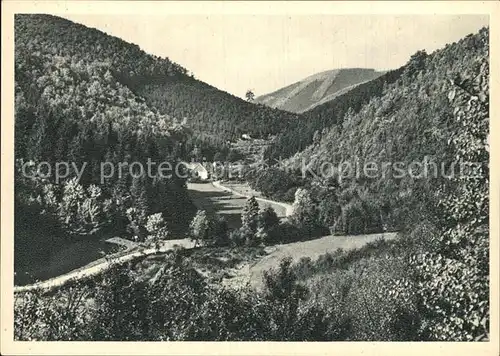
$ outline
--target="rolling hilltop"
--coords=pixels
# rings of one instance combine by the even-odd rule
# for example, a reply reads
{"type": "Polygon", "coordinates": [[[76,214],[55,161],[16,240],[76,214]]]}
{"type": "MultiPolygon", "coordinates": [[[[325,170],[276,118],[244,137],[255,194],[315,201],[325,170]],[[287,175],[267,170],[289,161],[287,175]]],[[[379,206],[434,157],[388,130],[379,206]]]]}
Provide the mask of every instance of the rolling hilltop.
{"type": "Polygon", "coordinates": [[[347,92],[361,83],[374,79],[383,74],[372,69],[354,68],[340,69],[326,71],[315,74],[295,83],[268,94],[260,96],[255,99],[256,102],[275,108],[297,113],[302,113],[331,100],[340,95],[347,92]]]}
{"type": "Polygon", "coordinates": [[[342,122],[344,116],[347,112],[352,111],[356,112],[371,99],[382,95],[384,87],[396,81],[405,69],[405,65],[403,67],[387,72],[371,80],[363,82],[340,91],[336,93],[334,98],[325,102],[319,103],[306,112],[300,114],[299,120],[289,120],[286,130],[280,132],[270,146],[266,149],[265,158],[275,159],[289,157],[301,151],[314,142],[315,137],[318,138],[322,132],[332,126],[342,122]]]}

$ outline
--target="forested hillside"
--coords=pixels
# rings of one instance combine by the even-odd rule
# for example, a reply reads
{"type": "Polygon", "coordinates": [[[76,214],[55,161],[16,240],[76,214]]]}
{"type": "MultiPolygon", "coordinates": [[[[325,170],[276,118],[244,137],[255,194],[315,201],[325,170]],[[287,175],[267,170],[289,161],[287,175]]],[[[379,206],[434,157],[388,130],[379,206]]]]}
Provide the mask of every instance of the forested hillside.
{"type": "MultiPolygon", "coordinates": [[[[454,108],[449,99],[449,92],[458,85],[462,86],[474,80],[488,64],[488,31],[484,30],[477,34],[466,38],[430,55],[420,52],[414,55],[406,66],[400,78],[394,84],[385,86],[382,96],[374,96],[357,113],[351,109],[345,114],[340,123],[331,127],[307,149],[291,158],[288,162],[291,167],[301,168],[303,163],[314,172],[318,173],[322,164],[330,164],[334,167],[340,167],[343,162],[347,162],[353,167],[358,160],[361,167],[369,161],[378,165],[380,170],[375,178],[364,177],[351,179],[347,177],[341,184],[343,190],[362,186],[368,196],[376,196],[376,202],[378,206],[393,212],[402,208],[402,202],[413,196],[416,201],[411,201],[409,208],[425,196],[431,196],[434,188],[443,182],[445,176],[457,171],[459,166],[451,166],[456,158],[450,139],[455,133],[461,132],[465,123],[457,122],[453,115],[454,108]],[[412,163],[422,163],[425,158],[430,177],[420,177],[423,167],[411,167],[412,163]],[[408,173],[397,177],[398,169],[394,163],[405,170],[414,169],[413,177],[408,173]],[[381,168],[384,162],[391,163],[389,167],[381,168]]],[[[395,213],[386,223],[393,227],[402,218],[395,213]]],[[[346,172],[334,172],[335,177],[341,176],[346,172]]],[[[486,138],[487,131],[481,132],[486,138]]],[[[428,205],[420,201],[428,209],[428,205]]]]}
{"type": "Polygon", "coordinates": [[[228,141],[234,141],[246,133],[255,138],[266,138],[270,135],[274,135],[284,130],[290,122],[296,120],[298,116],[294,114],[251,103],[221,91],[205,83],[189,77],[179,78],[140,83],[131,85],[139,95],[143,96],[147,102],[153,105],[163,112],[187,119],[186,124],[196,132],[194,136],[211,145],[220,148],[226,146],[228,141]]]}
{"type": "MultiPolygon", "coordinates": [[[[306,184],[332,185],[342,210],[360,198],[365,201],[362,216],[374,216],[372,223],[381,228],[383,224],[390,230],[405,224],[401,217],[411,215],[407,209],[415,211],[417,205],[429,210],[436,204],[428,204],[425,199],[434,199],[433,190],[448,180],[443,175],[450,175],[452,169],[458,170],[458,164],[453,164],[456,155],[449,141],[454,134],[459,133],[465,123],[457,122],[453,115],[454,108],[448,97],[451,90],[459,85],[467,84],[477,77],[488,63],[488,30],[483,30],[478,34],[470,36],[430,55],[421,51],[412,56],[408,64],[399,70],[400,75],[396,76],[394,71],[355,89],[347,94],[346,101],[350,102],[351,95],[358,89],[379,86],[373,95],[364,97],[367,102],[364,106],[360,100],[350,107],[339,98],[331,103],[308,112],[308,116],[316,114],[317,123],[327,124],[328,113],[339,115],[338,122],[315,134],[313,142],[307,148],[281,163],[289,172],[306,176],[306,180],[293,179],[293,174],[279,173],[279,166],[259,173],[252,172],[252,180],[260,185],[272,184],[274,175],[280,183],[272,189],[267,186],[255,187],[269,195],[285,193],[288,189],[306,184]],[[379,168],[374,177],[368,177],[361,172],[365,163],[374,164],[379,168]],[[432,177],[419,177],[424,159],[432,177]],[[346,105],[344,115],[341,110],[332,111],[332,105],[346,105]],[[383,83],[383,78],[392,75],[392,84],[383,83]],[[421,167],[410,167],[421,162],[421,167]],[[413,177],[407,172],[413,168],[413,177]],[[407,174],[396,174],[402,170],[407,174]],[[358,166],[358,174],[353,170],[358,166]]],[[[305,121],[303,128],[289,131],[278,138],[272,154],[279,154],[277,144],[291,141],[294,134],[308,133],[305,121]]],[[[289,148],[297,139],[282,147],[289,148]]]]}
{"type": "Polygon", "coordinates": [[[485,28],[480,31],[429,55],[422,51],[415,53],[392,84],[382,86],[380,94],[365,98],[368,102],[357,110],[349,110],[333,125],[315,138],[311,145],[285,162],[280,167],[249,173],[249,178],[254,188],[266,192],[270,196],[292,196],[294,189],[308,208],[307,224],[313,229],[329,227],[333,234],[356,234],[396,230],[408,237],[408,270],[412,274],[405,283],[417,288],[415,305],[420,311],[418,317],[428,337],[438,339],[478,340],[484,337],[489,321],[488,291],[489,271],[488,263],[489,213],[489,30],[485,28]],[[288,178],[285,184],[273,184],[295,174],[305,174],[306,179],[288,178]]]}
{"type": "Polygon", "coordinates": [[[263,95],[255,98],[255,102],[261,103],[271,107],[292,112],[299,113],[304,112],[324,103],[332,100],[336,97],[347,92],[362,83],[374,79],[384,73],[372,69],[358,68],[346,68],[342,69],[332,70],[315,74],[304,79],[268,94],[263,95]]]}
{"type": "Polygon", "coordinates": [[[111,75],[120,83],[145,100],[150,107],[158,109],[160,113],[184,120],[188,127],[195,131],[194,135],[184,142],[182,154],[189,155],[196,145],[206,147],[208,155],[214,154],[213,145],[219,149],[224,148],[229,140],[235,140],[245,132],[254,137],[263,137],[280,132],[290,119],[295,119],[296,115],[260,105],[253,104],[222,91],[196,79],[184,68],[166,58],[161,58],[147,54],[136,45],[128,43],[118,38],[107,35],[97,30],[51,15],[18,15],[16,19],[16,35],[18,43],[22,43],[27,52],[36,52],[40,46],[49,48],[52,55],[76,58],[83,61],[98,62],[103,65],[107,65],[111,75]]]}

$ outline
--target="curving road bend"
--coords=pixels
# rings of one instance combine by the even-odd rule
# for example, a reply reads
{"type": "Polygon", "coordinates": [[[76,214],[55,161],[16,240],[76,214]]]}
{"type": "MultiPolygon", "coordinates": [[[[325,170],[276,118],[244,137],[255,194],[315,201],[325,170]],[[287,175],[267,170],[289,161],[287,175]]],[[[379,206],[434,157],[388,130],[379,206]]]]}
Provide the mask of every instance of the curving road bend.
{"type": "Polygon", "coordinates": [[[113,254],[107,258],[101,259],[79,269],[47,280],[24,286],[14,286],[14,293],[18,293],[42,289],[50,290],[51,289],[62,286],[67,282],[80,279],[87,277],[96,275],[106,270],[113,264],[127,262],[141,256],[151,255],[157,253],[163,253],[172,250],[177,247],[190,248],[194,247],[194,243],[189,239],[181,239],[177,240],[166,240],[157,250],[155,247],[143,248],[145,249],[131,251],[124,255],[113,257],[113,254]]]}

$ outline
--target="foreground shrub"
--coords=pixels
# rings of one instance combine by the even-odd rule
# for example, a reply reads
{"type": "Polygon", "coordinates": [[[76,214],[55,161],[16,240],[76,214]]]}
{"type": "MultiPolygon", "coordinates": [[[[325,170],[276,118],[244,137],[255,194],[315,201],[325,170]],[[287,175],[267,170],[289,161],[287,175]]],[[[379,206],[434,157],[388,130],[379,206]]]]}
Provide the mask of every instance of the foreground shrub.
{"type": "Polygon", "coordinates": [[[346,269],[338,269],[331,273],[317,274],[308,282],[308,286],[314,293],[312,299],[319,305],[328,305],[330,311],[349,331],[345,337],[349,340],[418,340],[419,316],[416,307],[416,302],[413,296],[414,288],[411,283],[404,275],[405,267],[400,258],[376,257],[361,260],[352,264],[346,269]]]}
{"type": "MultiPolygon", "coordinates": [[[[425,319],[421,330],[423,337],[438,340],[454,340],[467,341],[489,339],[489,155],[487,138],[489,121],[489,63],[487,57],[477,60],[467,72],[451,80],[451,86],[448,98],[454,107],[454,118],[461,127],[448,141],[458,160],[474,163],[465,174],[451,179],[453,184],[443,186],[438,192],[441,198],[440,205],[442,212],[439,223],[440,228],[434,239],[436,248],[415,255],[413,260],[414,279],[417,283],[422,312],[425,319]]],[[[488,42],[488,35],[482,38],[486,47],[488,42]]]]}

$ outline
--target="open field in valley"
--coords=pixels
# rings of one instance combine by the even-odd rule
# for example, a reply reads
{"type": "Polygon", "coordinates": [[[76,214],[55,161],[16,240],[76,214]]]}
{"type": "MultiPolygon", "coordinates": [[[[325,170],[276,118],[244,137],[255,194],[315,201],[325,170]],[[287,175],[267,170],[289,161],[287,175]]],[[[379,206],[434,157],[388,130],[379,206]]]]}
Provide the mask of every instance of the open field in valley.
{"type": "Polygon", "coordinates": [[[314,260],[326,253],[335,251],[338,249],[348,250],[360,248],[369,243],[381,239],[390,240],[396,238],[397,233],[382,233],[378,234],[373,234],[350,236],[327,236],[313,240],[296,242],[268,247],[270,253],[248,268],[248,280],[251,285],[258,288],[262,283],[263,272],[270,269],[278,266],[280,261],[286,257],[290,257],[296,262],[303,257],[308,257],[314,260]]]}
{"type": "MultiPolygon", "coordinates": [[[[222,189],[211,183],[189,183],[188,188],[190,196],[197,208],[201,210],[206,210],[209,215],[218,214],[226,219],[230,228],[238,228],[241,224],[241,213],[246,203],[247,199],[245,196],[239,196],[229,191],[222,189]]],[[[285,207],[278,203],[274,203],[267,201],[258,200],[261,209],[265,208],[269,206],[273,207],[279,217],[285,217],[287,214],[285,207]]]]}

